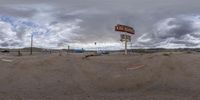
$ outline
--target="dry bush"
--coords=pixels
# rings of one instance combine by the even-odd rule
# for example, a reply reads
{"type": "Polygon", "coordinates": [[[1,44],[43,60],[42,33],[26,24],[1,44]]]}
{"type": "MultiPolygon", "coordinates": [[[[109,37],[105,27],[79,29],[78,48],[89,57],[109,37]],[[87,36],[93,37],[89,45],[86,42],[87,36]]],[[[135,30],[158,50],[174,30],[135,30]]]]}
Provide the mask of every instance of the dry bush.
{"type": "Polygon", "coordinates": [[[167,53],[164,53],[163,56],[170,56],[172,54],[167,53]]]}

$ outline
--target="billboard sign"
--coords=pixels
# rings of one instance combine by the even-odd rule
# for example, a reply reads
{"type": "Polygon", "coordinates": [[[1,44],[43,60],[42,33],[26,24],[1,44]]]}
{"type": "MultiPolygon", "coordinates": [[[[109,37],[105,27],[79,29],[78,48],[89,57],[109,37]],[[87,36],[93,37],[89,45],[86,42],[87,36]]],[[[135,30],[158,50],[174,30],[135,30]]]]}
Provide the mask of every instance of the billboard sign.
{"type": "Polygon", "coordinates": [[[122,34],[120,35],[121,37],[120,41],[124,42],[123,41],[131,42],[131,36],[129,35],[122,34]]]}
{"type": "Polygon", "coordinates": [[[122,25],[119,24],[115,26],[115,31],[124,32],[130,33],[131,34],[135,34],[135,30],[131,27],[130,26],[122,25]]]}

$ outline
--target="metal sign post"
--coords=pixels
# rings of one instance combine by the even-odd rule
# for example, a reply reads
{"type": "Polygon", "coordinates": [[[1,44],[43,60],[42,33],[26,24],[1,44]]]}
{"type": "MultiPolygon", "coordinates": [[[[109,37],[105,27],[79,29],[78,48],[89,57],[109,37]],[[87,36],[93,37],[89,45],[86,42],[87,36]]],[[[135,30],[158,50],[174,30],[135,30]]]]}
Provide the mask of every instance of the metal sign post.
{"type": "Polygon", "coordinates": [[[121,39],[119,40],[125,43],[124,47],[125,45],[125,55],[129,54],[128,53],[128,47],[127,49],[128,42],[131,42],[131,36],[126,33],[122,34],[121,35],[121,39]]]}
{"type": "Polygon", "coordinates": [[[117,24],[119,25],[115,26],[115,31],[124,32],[125,32],[125,34],[121,34],[121,40],[122,42],[125,41],[125,55],[129,54],[128,53],[127,46],[128,44],[126,43],[131,42],[131,37],[132,36],[128,35],[128,33],[133,35],[134,33],[135,35],[135,30],[131,27],[129,26],[117,24]]]}
{"type": "Polygon", "coordinates": [[[129,54],[128,53],[127,48],[127,44],[128,40],[127,37],[127,33],[125,33],[125,55],[129,54]]]}

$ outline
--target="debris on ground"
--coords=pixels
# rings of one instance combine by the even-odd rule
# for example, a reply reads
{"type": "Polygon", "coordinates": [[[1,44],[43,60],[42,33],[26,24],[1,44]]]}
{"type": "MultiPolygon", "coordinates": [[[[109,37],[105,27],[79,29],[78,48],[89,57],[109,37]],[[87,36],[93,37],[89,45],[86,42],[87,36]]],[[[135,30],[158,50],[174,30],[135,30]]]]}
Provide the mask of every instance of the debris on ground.
{"type": "Polygon", "coordinates": [[[138,65],[140,66],[136,66],[127,68],[127,70],[135,70],[140,69],[144,67],[144,65],[138,65]]]}
{"type": "Polygon", "coordinates": [[[13,60],[5,59],[1,59],[1,61],[8,62],[13,62],[13,60]]]}

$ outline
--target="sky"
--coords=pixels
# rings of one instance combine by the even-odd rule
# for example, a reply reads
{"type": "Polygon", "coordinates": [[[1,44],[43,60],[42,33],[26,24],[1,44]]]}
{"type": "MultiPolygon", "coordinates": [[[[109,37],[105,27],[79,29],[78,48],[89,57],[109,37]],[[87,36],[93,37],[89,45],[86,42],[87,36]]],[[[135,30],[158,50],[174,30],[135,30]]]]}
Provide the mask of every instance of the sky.
{"type": "Polygon", "coordinates": [[[123,49],[123,44],[120,40],[120,32],[115,32],[113,27],[117,24],[123,24],[128,25],[134,28],[136,32],[132,37],[132,41],[129,45],[129,48],[195,48],[200,47],[200,11],[199,0],[0,0],[0,48],[21,48],[30,46],[30,38],[32,34],[34,37],[34,46],[44,48],[67,48],[68,44],[72,48],[81,49],[79,48],[89,49],[93,49],[97,48],[102,49],[123,49]]]}

